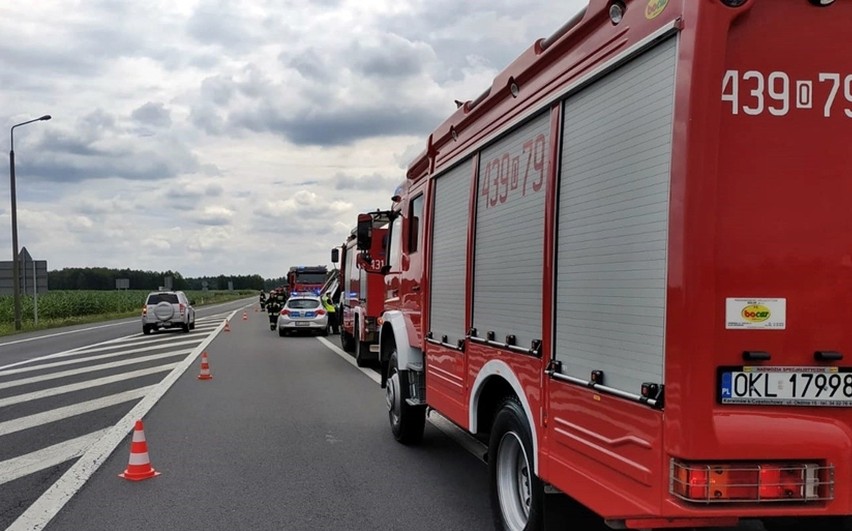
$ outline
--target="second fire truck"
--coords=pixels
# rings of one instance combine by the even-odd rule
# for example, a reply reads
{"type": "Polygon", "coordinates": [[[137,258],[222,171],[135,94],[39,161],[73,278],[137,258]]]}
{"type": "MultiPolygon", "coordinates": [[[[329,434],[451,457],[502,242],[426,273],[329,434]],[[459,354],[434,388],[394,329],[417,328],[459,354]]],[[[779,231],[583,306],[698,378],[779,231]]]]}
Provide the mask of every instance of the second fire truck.
{"type": "Polygon", "coordinates": [[[344,350],[353,354],[358,366],[365,366],[378,360],[378,322],[384,308],[384,279],[380,272],[385,264],[386,235],[388,231],[389,212],[375,212],[369,215],[369,225],[372,236],[369,248],[358,249],[355,229],[341,247],[332,250],[332,262],[340,261],[340,292],[339,311],[341,344],[344,350]]]}

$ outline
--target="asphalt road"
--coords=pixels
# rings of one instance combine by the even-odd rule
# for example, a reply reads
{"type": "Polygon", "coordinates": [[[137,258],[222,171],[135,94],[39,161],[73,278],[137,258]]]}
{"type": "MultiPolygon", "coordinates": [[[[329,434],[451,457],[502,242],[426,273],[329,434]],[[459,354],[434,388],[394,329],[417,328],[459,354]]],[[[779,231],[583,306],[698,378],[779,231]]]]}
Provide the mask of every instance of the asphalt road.
{"type": "MultiPolygon", "coordinates": [[[[269,330],[266,315],[250,308],[244,321],[238,313],[231,321],[231,332],[221,332],[202,348],[209,354],[212,380],[201,381],[195,358],[158,401],[143,416],[151,465],[162,475],[138,483],[118,478],[129,462],[130,435],[119,430],[115,449],[106,452],[98,467],[86,461],[93,449],[82,457],[0,486],[0,510],[19,517],[9,529],[94,530],[208,529],[311,530],[333,529],[466,530],[492,529],[487,487],[487,467],[477,456],[476,442],[456,437],[438,417],[427,425],[423,444],[417,447],[400,446],[390,435],[383,395],[373,375],[354,366],[351,357],[339,351],[337,335],[330,342],[311,337],[281,337],[269,330]],[[45,493],[36,501],[32,492],[45,493]]],[[[608,528],[596,516],[573,512],[552,528],[602,531],[608,528]]],[[[4,449],[38,442],[30,429],[0,438],[0,464],[4,449]]],[[[77,416],[54,423],[50,431],[60,434],[76,430],[88,433],[95,425],[79,428],[77,416]]],[[[117,422],[131,408],[123,405],[103,409],[97,422],[117,422]]],[[[123,339],[138,345],[154,338],[140,336],[138,320],[132,320],[126,332],[135,336],[123,339]]],[[[50,350],[86,343],[74,333],[45,349],[50,350]]],[[[0,406],[0,415],[15,416],[32,411],[14,412],[0,406]]],[[[172,345],[188,335],[159,338],[172,345]]],[[[757,531],[763,527],[746,523],[737,529],[757,531]]],[[[104,329],[120,335],[123,324],[104,329]]],[[[158,376],[149,383],[155,388],[162,379],[158,376]]]]}
{"type": "Polygon", "coordinates": [[[223,333],[207,347],[213,380],[198,381],[197,372],[188,370],[145,417],[145,430],[151,463],[161,476],[135,484],[116,477],[128,464],[130,442],[126,440],[51,523],[47,529],[264,529],[313,530],[330,529],[481,530],[491,529],[485,465],[436,428],[428,426],[424,444],[414,449],[397,444],[388,431],[383,394],[375,382],[313,337],[280,337],[269,330],[262,316],[252,312],[248,321],[233,320],[230,333],[223,333]]]}
{"type": "Polygon", "coordinates": [[[117,443],[129,430],[120,431],[121,420],[142,402],[154,402],[153,392],[180,363],[192,363],[195,349],[211,339],[227,314],[254,301],[244,300],[198,309],[197,328],[189,334],[169,331],[143,337],[138,318],[11,336],[0,342],[0,529],[5,528],[18,518],[62,477],[89,448],[112,432],[117,443]]]}

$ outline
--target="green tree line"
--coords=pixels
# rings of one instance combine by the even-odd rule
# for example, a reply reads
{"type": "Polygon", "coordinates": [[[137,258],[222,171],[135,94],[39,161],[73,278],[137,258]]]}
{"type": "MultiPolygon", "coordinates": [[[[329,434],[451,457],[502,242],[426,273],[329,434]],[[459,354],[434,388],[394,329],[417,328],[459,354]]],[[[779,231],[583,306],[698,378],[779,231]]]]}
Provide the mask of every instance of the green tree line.
{"type": "Polygon", "coordinates": [[[220,275],[212,277],[184,277],[179,272],[170,270],[161,272],[97,267],[90,268],[67,268],[48,272],[48,289],[53,290],[116,290],[116,279],[128,279],[130,290],[156,290],[165,284],[165,277],[172,277],[172,288],[176,290],[202,290],[206,280],[208,290],[227,290],[229,281],[233,282],[233,290],[260,290],[264,288],[264,278],[259,275],[220,275]]]}

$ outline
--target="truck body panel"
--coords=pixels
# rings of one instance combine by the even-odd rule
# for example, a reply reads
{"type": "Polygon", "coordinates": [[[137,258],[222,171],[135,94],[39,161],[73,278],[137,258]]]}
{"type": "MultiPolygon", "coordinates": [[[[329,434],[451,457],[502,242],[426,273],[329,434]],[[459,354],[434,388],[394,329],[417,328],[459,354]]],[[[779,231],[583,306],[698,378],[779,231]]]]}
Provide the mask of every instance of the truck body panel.
{"type": "Polygon", "coordinates": [[[839,1],[823,7],[808,0],[751,0],[734,7],[717,0],[633,0],[616,23],[609,0],[591,0],[587,8],[549,39],[539,40],[499,75],[482,97],[466,102],[428,137],[425,151],[409,166],[407,183],[395,193],[385,289],[385,310],[405,317],[405,337],[390,327],[382,328],[382,360],[387,360],[386,344],[403,341],[424,355],[422,364],[406,368],[423,374],[425,394],[416,398],[472,433],[488,434],[500,401],[515,395],[530,423],[535,475],[615,523],[629,528],[727,526],[744,517],[852,515],[852,308],[836,296],[852,291],[849,202],[852,190],[852,55],[838,52],[851,48],[852,3],[839,1]]]}

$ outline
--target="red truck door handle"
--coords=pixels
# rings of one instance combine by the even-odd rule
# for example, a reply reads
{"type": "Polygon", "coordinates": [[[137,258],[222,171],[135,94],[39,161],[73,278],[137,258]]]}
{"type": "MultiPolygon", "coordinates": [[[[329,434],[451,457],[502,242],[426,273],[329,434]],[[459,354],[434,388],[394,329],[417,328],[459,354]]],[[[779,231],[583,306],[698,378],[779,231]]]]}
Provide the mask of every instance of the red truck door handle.
{"type": "Polygon", "coordinates": [[[419,292],[420,290],[420,285],[418,284],[416,284],[412,286],[411,291],[414,292],[419,292]]]}

